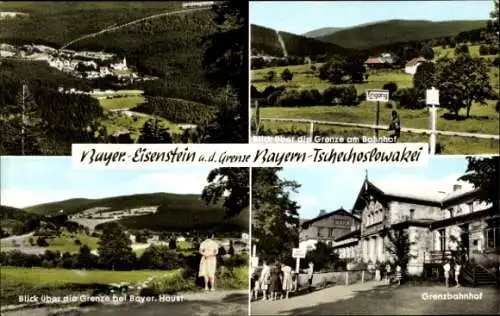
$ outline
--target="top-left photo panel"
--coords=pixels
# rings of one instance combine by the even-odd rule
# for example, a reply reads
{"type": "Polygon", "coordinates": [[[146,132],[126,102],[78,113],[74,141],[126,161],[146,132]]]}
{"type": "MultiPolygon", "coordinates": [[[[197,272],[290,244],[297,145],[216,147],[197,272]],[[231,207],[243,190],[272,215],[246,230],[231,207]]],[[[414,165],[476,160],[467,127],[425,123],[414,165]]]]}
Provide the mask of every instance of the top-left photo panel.
{"type": "Polygon", "coordinates": [[[248,143],[248,3],[243,1],[161,2],[85,2],[10,2],[0,1],[0,155],[70,155],[72,143],[248,143]]]}

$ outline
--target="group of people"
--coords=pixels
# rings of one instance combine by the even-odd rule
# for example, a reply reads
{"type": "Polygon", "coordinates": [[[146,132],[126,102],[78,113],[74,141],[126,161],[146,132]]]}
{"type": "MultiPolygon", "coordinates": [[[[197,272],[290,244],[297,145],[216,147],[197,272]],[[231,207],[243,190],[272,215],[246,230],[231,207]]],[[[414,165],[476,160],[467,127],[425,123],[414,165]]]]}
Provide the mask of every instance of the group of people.
{"type": "MultiPolygon", "coordinates": [[[[260,275],[258,275],[253,271],[251,280],[252,296],[256,301],[262,292],[263,300],[268,300],[288,299],[290,292],[296,291],[298,287],[298,277],[291,267],[287,265],[278,262],[272,265],[268,265],[264,260],[260,275]]],[[[311,289],[314,266],[311,261],[307,270],[306,271],[308,275],[309,285],[309,289],[311,289]]]]}
{"type": "Polygon", "coordinates": [[[392,285],[393,281],[399,286],[401,284],[402,274],[402,269],[400,265],[396,265],[395,274],[392,273],[392,268],[390,264],[387,264],[385,268],[385,273],[386,271],[385,277],[386,283],[390,285],[391,283],[392,285]]]}
{"type": "Polygon", "coordinates": [[[460,278],[461,267],[460,263],[456,260],[452,259],[450,260],[446,260],[443,266],[445,282],[445,286],[449,288],[449,279],[453,277],[454,276],[456,287],[460,287],[459,276],[460,278]]]}
{"type": "Polygon", "coordinates": [[[253,290],[254,299],[257,299],[261,292],[263,295],[263,300],[276,300],[279,298],[283,299],[284,294],[287,299],[291,291],[294,290],[294,273],[291,267],[278,262],[272,265],[269,265],[264,261],[260,276],[255,275],[255,272],[252,276],[253,290]]]}

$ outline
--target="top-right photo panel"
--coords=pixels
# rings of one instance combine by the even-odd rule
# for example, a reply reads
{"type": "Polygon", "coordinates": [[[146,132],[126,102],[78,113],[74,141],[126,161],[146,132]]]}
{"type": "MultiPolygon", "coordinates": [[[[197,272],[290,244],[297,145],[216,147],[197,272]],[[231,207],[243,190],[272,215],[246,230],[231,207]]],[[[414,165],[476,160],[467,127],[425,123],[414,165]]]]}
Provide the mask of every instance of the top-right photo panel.
{"type": "Polygon", "coordinates": [[[430,153],[438,155],[495,154],[499,153],[499,64],[499,0],[476,1],[392,1],[250,2],[251,44],[251,110],[252,142],[349,143],[364,143],[425,142],[430,144],[430,153]]]}

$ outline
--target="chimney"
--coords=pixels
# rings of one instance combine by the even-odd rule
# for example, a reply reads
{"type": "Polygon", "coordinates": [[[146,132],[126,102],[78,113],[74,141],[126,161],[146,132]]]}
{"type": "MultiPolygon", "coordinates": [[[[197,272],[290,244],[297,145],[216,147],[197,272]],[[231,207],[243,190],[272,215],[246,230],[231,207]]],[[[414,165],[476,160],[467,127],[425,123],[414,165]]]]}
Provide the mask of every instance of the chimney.
{"type": "Polygon", "coordinates": [[[458,184],[454,184],[453,187],[453,192],[454,192],[458,191],[462,189],[462,185],[458,184]]]}
{"type": "Polygon", "coordinates": [[[326,215],[326,210],[320,210],[319,215],[320,216],[324,215],[325,213],[326,215]]]}

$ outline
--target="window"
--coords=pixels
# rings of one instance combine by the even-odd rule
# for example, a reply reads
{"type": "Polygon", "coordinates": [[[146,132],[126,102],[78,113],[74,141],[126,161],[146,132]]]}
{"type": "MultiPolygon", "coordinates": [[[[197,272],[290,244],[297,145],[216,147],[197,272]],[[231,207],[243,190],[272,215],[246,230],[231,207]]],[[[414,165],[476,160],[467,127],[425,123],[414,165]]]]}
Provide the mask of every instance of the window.
{"type": "Polygon", "coordinates": [[[474,203],[472,202],[468,203],[467,202],[468,208],[469,213],[472,213],[474,210],[474,203]]]}
{"type": "Polygon", "coordinates": [[[439,230],[440,240],[440,245],[441,251],[445,251],[446,249],[446,229],[441,229],[439,230]]]}
{"type": "Polygon", "coordinates": [[[321,232],[322,228],[321,227],[317,227],[317,236],[320,237],[321,237],[321,232]]]}
{"type": "Polygon", "coordinates": [[[498,219],[495,219],[488,221],[488,227],[486,230],[486,248],[492,249],[499,248],[500,248],[500,228],[498,219]]]}
{"type": "Polygon", "coordinates": [[[447,217],[445,218],[449,218],[453,217],[453,208],[449,208],[448,210],[447,217]]]}
{"type": "Polygon", "coordinates": [[[331,237],[333,236],[333,228],[329,228],[328,236],[331,237]]]}
{"type": "Polygon", "coordinates": [[[410,209],[410,220],[413,220],[414,218],[415,209],[410,209]]]}

